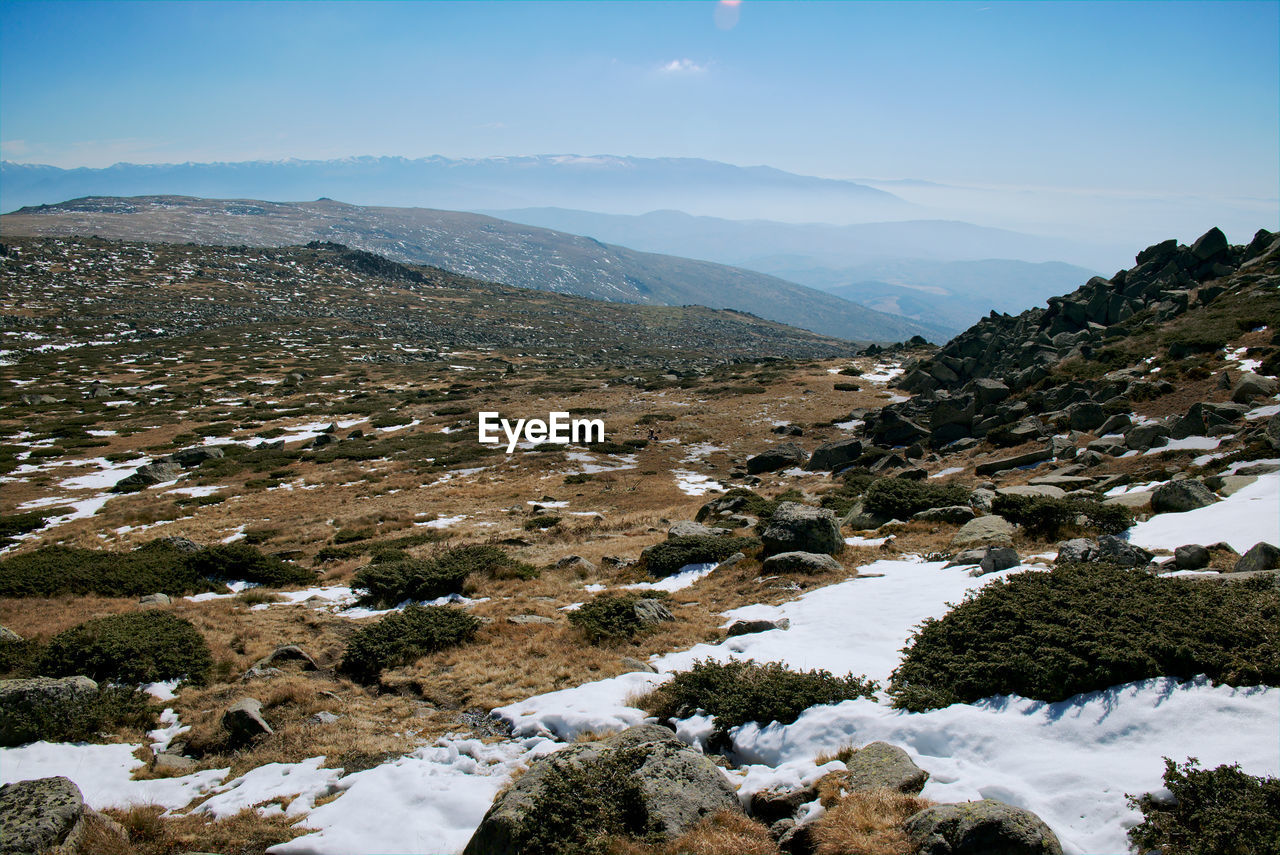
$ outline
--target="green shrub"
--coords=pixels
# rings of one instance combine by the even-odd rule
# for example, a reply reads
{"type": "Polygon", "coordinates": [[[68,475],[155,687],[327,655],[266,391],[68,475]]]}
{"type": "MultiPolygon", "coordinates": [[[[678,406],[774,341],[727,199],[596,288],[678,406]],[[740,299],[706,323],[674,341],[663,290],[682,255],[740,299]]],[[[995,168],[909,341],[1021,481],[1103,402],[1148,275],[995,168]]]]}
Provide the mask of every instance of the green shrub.
{"type": "Polygon", "coordinates": [[[660,839],[662,827],[657,818],[649,816],[637,772],[647,759],[647,753],[636,747],[614,749],[606,755],[547,763],[539,783],[540,794],[536,811],[530,811],[514,830],[510,839],[511,850],[530,855],[606,855],[617,850],[614,844],[617,838],[656,842],[660,839]]]}
{"type": "Polygon", "coordinates": [[[595,475],[592,473],[578,473],[565,476],[563,484],[568,485],[572,485],[586,483],[595,480],[595,475]]]}
{"type": "Polygon", "coordinates": [[[688,564],[718,562],[737,552],[747,550],[759,543],[753,538],[731,536],[692,535],[671,538],[648,549],[644,554],[643,565],[650,576],[657,578],[670,576],[688,564]]]}
{"type": "Polygon", "coordinates": [[[62,546],[47,546],[0,561],[0,596],[17,597],[96,594],[107,596],[138,596],[158,592],[175,595],[211,590],[214,586],[194,572],[183,553],[165,543],[154,541],[127,553],[89,550],[62,546]]]}
{"type": "Polygon", "coordinates": [[[35,670],[41,675],[59,677],[83,674],[95,680],[137,684],[182,678],[196,684],[205,682],[212,664],[209,648],[203,637],[190,622],[164,611],[148,610],[96,618],[54,636],[35,663],[35,670]]]}
{"type": "Polygon", "coordinates": [[[458,608],[410,606],[402,611],[390,614],[356,632],[347,643],[339,670],[360,682],[374,682],[383,670],[408,664],[427,654],[458,645],[470,640],[480,625],[477,618],[458,608]]]}
{"type": "Polygon", "coordinates": [[[30,639],[13,640],[0,638],[0,675],[27,676],[32,676],[31,664],[39,655],[41,651],[41,646],[37,641],[30,639]]]}
{"type": "Polygon", "coordinates": [[[244,533],[243,542],[248,545],[258,545],[266,542],[277,536],[281,530],[274,528],[258,528],[256,529],[247,529],[244,533]]]}
{"type": "Polygon", "coordinates": [[[23,708],[6,710],[6,730],[10,737],[9,745],[19,745],[39,740],[54,742],[70,742],[91,741],[103,730],[121,726],[149,730],[156,726],[158,709],[152,702],[149,695],[132,686],[102,686],[97,696],[89,701],[75,704],[29,705],[23,708]]]}
{"type": "Polygon", "coordinates": [[[846,382],[844,383],[838,383],[834,384],[834,391],[846,391],[853,392],[860,391],[861,388],[859,384],[846,382]]]}
{"type": "Polygon", "coordinates": [[[677,416],[669,413],[651,413],[641,416],[636,423],[638,425],[648,425],[660,422],[673,422],[677,420],[677,416]]]}
{"type": "Polygon", "coordinates": [[[218,581],[243,581],[272,586],[309,583],[315,580],[315,574],[311,571],[271,555],[264,554],[254,547],[245,544],[234,543],[213,545],[186,556],[186,564],[195,574],[206,579],[218,581]]]}
{"type": "Polygon", "coordinates": [[[879,685],[863,676],[837,677],[825,670],[797,671],[775,662],[759,664],[752,660],[735,660],[720,662],[707,659],[695,663],[690,671],[675,674],[672,680],[660,686],[640,701],[642,708],[661,719],[685,718],[700,710],[715,717],[717,730],[722,732],[748,722],[791,724],[811,706],[836,703],[861,697],[873,699],[879,685]]]}
{"type": "Polygon", "coordinates": [[[602,594],[567,614],[569,621],[583,632],[590,642],[613,641],[632,638],[646,627],[635,612],[635,604],[642,599],[661,599],[669,596],[664,592],[649,591],[644,593],[602,594]]]}
{"type": "Polygon", "coordinates": [[[374,536],[374,530],[370,528],[352,529],[343,528],[338,530],[333,536],[332,541],[335,544],[345,544],[368,539],[374,536]]]}
{"type": "Polygon", "coordinates": [[[523,524],[523,528],[528,531],[543,530],[556,526],[561,522],[561,518],[554,515],[540,515],[531,518],[523,524]]]}
{"type": "Polygon", "coordinates": [[[916,712],[1008,693],[1050,702],[1160,675],[1186,679],[1205,673],[1215,682],[1233,685],[1280,685],[1280,660],[1275,656],[1274,639],[1280,635],[1280,595],[1268,580],[1252,580],[1220,585],[1158,576],[1103,564],[1062,565],[1049,572],[1029,571],[991,582],[940,618],[927,618],[913,635],[888,688],[896,706],[916,712]]]}
{"type": "Polygon", "coordinates": [[[881,478],[871,483],[867,489],[863,500],[865,510],[869,513],[894,519],[905,520],[917,513],[933,508],[967,504],[970,490],[962,485],[954,484],[936,484],[899,478],[881,478]]]}
{"type": "Polygon", "coordinates": [[[71,512],[69,508],[56,508],[36,512],[4,515],[0,515],[0,549],[14,542],[16,536],[40,529],[45,523],[47,519],[71,512]]]}
{"type": "Polygon", "coordinates": [[[1153,799],[1150,794],[1128,798],[1130,807],[1142,810],[1144,821],[1127,832],[1132,846],[1139,851],[1155,850],[1167,855],[1247,855],[1264,852],[1280,852],[1280,779],[1273,777],[1260,778],[1243,773],[1237,765],[1223,765],[1211,770],[1200,769],[1194,757],[1181,766],[1165,757],[1164,785],[1173,795],[1173,800],[1153,799]]]}
{"type": "Polygon", "coordinates": [[[495,545],[467,545],[451,548],[428,559],[408,558],[375,562],[359,570],[352,581],[352,590],[361,591],[360,600],[361,604],[389,607],[408,600],[430,600],[456,593],[461,593],[468,577],[473,574],[487,573],[499,578],[529,578],[529,572],[537,576],[537,570],[512,558],[495,545]]]}
{"type": "Polygon", "coordinates": [[[1014,495],[998,495],[993,502],[993,512],[1023,527],[1034,536],[1049,540],[1056,539],[1073,529],[1081,528],[1101,534],[1117,534],[1131,527],[1134,521],[1131,511],[1122,505],[1108,505],[1096,500],[1078,498],[1014,495]]]}

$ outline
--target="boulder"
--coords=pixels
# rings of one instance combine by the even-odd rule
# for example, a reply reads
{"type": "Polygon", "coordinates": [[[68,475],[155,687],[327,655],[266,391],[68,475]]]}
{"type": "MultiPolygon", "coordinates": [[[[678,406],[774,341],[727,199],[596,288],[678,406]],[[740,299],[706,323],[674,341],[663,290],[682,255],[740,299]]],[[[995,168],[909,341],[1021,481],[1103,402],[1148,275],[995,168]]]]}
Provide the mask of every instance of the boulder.
{"type": "Polygon", "coordinates": [[[1105,535],[1097,538],[1098,556],[1096,560],[1112,563],[1127,567],[1143,567],[1150,563],[1153,557],[1152,553],[1117,536],[1111,535],[1105,535]]]}
{"type": "Polygon", "coordinates": [[[8,783],[0,787],[0,846],[4,853],[27,853],[74,852],[83,833],[85,819],[93,813],[85,804],[78,786],[66,777],[60,776],[8,783]]]}
{"type": "Polygon", "coordinates": [[[1012,538],[1015,531],[1015,526],[999,515],[988,515],[975,518],[964,525],[952,539],[951,544],[954,548],[963,549],[980,546],[1012,546],[1012,538]]]}
{"type": "Polygon", "coordinates": [[[161,607],[170,605],[172,601],[168,595],[163,593],[153,593],[155,594],[145,595],[139,599],[139,605],[145,607],[161,607]]]}
{"type": "Polygon", "coordinates": [[[1196,544],[1190,544],[1177,547],[1174,552],[1174,567],[1178,570],[1199,570],[1209,566],[1210,560],[1210,553],[1204,546],[1196,544]]]}
{"type": "Polygon", "coordinates": [[[1191,254],[1199,261],[1212,261],[1227,253],[1229,244],[1223,232],[1215,226],[1195,241],[1191,247],[1191,254]]]}
{"type": "MultiPolygon", "coordinates": [[[[715,537],[731,535],[730,529],[706,526],[700,523],[686,520],[677,522],[668,529],[668,538],[688,536],[710,536],[715,537]]],[[[577,558],[578,562],[585,560],[577,558]]]]}
{"type": "Polygon", "coordinates": [[[1069,405],[1066,410],[1069,426],[1072,430],[1089,431],[1102,425],[1106,421],[1107,417],[1102,405],[1090,401],[1069,405]]]}
{"type": "Polygon", "coordinates": [[[674,621],[675,617],[667,607],[660,600],[649,598],[636,600],[633,607],[634,612],[642,627],[654,626],[659,623],[674,621]]]}
{"type": "Polygon", "coordinates": [[[166,545],[185,555],[193,554],[200,551],[203,547],[199,544],[187,538],[178,536],[168,536],[170,537],[159,538],[156,542],[166,545]]]}
{"type": "Polygon", "coordinates": [[[1076,538],[1058,544],[1058,554],[1054,564],[1082,563],[1096,560],[1100,552],[1097,541],[1085,538],[1076,538]]]}
{"type": "Polygon", "coordinates": [[[785,618],[774,621],[761,619],[755,620],[742,620],[736,621],[727,628],[727,637],[734,637],[747,634],[752,634],[775,630],[789,630],[790,620],[785,618]]]}
{"type": "Polygon", "coordinates": [[[1136,513],[1150,513],[1152,509],[1152,491],[1135,491],[1103,499],[1103,505],[1118,505],[1128,508],[1136,513]]]}
{"type": "Polygon", "coordinates": [[[1171,432],[1169,428],[1163,424],[1157,423],[1148,423],[1131,427],[1124,434],[1124,444],[1127,449],[1139,451],[1145,451],[1150,449],[1167,445],[1171,432]]]}
{"type": "Polygon", "coordinates": [[[139,467],[134,473],[119,481],[112,489],[116,492],[130,492],[140,490],[153,485],[176,479],[182,473],[182,467],[177,463],[167,458],[139,467]]]}
{"type": "Polygon", "coordinates": [[[846,439],[822,444],[815,449],[805,468],[811,471],[837,471],[856,462],[863,452],[863,445],[861,441],[856,439],[846,439]]]}
{"type": "Polygon", "coordinates": [[[531,614],[520,614],[507,617],[507,622],[514,625],[526,626],[531,625],[548,625],[556,623],[554,619],[543,616],[531,614]]]}
{"type": "Polygon", "coordinates": [[[555,570],[567,570],[572,571],[584,577],[592,574],[597,570],[596,565],[581,556],[573,555],[560,558],[555,565],[555,570]]]}
{"type": "MultiPolygon", "coordinates": [[[[84,706],[97,697],[99,688],[96,682],[84,675],[60,678],[42,677],[0,680],[0,745],[13,745],[45,738],[42,734],[32,731],[30,722],[46,721],[56,723],[73,721],[84,706]]],[[[61,734],[49,734],[56,741],[61,734]]]]}
{"type": "Polygon", "coordinates": [[[912,795],[920,793],[929,777],[929,773],[917,766],[903,748],[884,742],[873,742],[856,751],[846,763],[847,777],[843,776],[846,787],[850,792],[880,788],[885,788],[912,795]]]}
{"type": "Polygon", "coordinates": [[[1029,484],[1016,486],[1004,487],[996,489],[997,495],[1012,495],[1055,498],[1061,498],[1066,495],[1066,491],[1060,487],[1044,484],[1035,485],[1029,484]]]}
{"type": "Polygon", "coordinates": [[[777,508],[762,535],[765,555],[772,555],[784,552],[803,552],[833,554],[843,551],[844,543],[834,514],[830,509],[816,508],[793,502],[783,502],[777,508]]]}
{"type": "Polygon", "coordinates": [[[945,507],[931,508],[913,515],[912,519],[929,522],[937,522],[956,525],[962,525],[976,516],[974,509],[969,506],[947,506],[945,507]]]}
{"type": "Polygon", "coordinates": [[[265,657],[257,661],[247,671],[244,676],[246,680],[258,677],[271,676],[281,673],[279,666],[288,663],[293,663],[299,665],[302,671],[320,671],[319,667],[312,657],[304,650],[300,646],[291,644],[278,647],[265,657]]]}
{"type": "Polygon", "coordinates": [[[196,467],[208,460],[224,458],[225,452],[217,446],[209,446],[186,449],[170,454],[168,459],[185,469],[196,467]]]}
{"type": "Polygon", "coordinates": [[[800,807],[817,799],[819,795],[816,785],[791,789],[765,789],[752,794],[750,798],[748,811],[751,817],[770,826],[781,820],[794,818],[800,807]]]}
{"type": "Polygon", "coordinates": [[[774,447],[752,457],[747,460],[747,470],[749,474],[758,474],[766,472],[771,472],[794,466],[800,466],[805,462],[807,455],[799,445],[793,442],[787,442],[774,447]]]}
{"type": "Polygon", "coordinates": [[[979,576],[997,572],[1017,566],[1021,562],[1017,551],[1010,547],[990,547],[986,552],[977,569],[970,571],[970,576],[979,576]]]}
{"type": "Polygon", "coordinates": [[[979,487],[972,491],[969,497],[968,502],[969,506],[978,511],[986,513],[991,512],[996,493],[993,489],[979,487]]]}
{"type": "Polygon", "coordinates": [[[261,702],[253,698],[244,698],[233,705],[222,715],[221,726],[228,733],[231,746],[239,747],[249,744],[258,737],[275,733],[261,715],[261,702]]]}
{"type": "Polygon", "coordinates": [[[630,672],[657,673],[657,669],[648,663],[632,657],[621,657],[620,664],[630,672]]]}
{"type": "Polygon", "coordinates": [[[1267,398],[1276,394],[1278,385],[1276,380],[1254,374],[1244,374],[1235,385],[1232,391],[1232,401],[1239,404],[1248,404],[1259,398],[1267,398]]]}
{"type": "Polygon", "coordinates": [[[19,642],[23,640],[19,634],[0,624],[0,641],[15,642],[19,642]]]}
{"type": "Polygon", "coordinates": [[[976,802],[936,805],[909,817],[904,826],[913,853],[920,855],[1061,855],[1062,847],[1054,834],[1040,818],[1031,812],[995,800],[986,799],[976,802]]]}
{"type": "Polygon", "coordinates": [[[762,573],[770,575],[794,573],[808,575],[841,570],[843,566],[828,554],[799,551],[791,551],[772,555],[763,561],[761,567],[762,573]]]}
{"type": "Polygon", "coordinates": [[[464,850],[464,855],[518,855],[523,852],[548,852],[566,849],[579,840],[596,839],[605,830],[638,836],[651,833],[658,839],[674,839],[704,818],[721,811],[743,812],[734,789],[711,759],[686,747],[666,728],[643,724],[597,742],[578,743],[538,759],[506,789],[499,793],[464,850]],[[558,819],[554,827],[548,828],[547,820],[552,814],[558,819]]]}
{"type": "Polygon", "coordinates": [[[1001,402],[1008,398],[1011,392],[1008,386],[998,380],[983,378],[972,381],[971,389],[975,396],[979,407],[984,408],[1001,402]]]}
{"type": "Polygon", "coordinates": [[[1259,542],[1252,547],[1236,562],[1232,572],[1253,572],[1280,568],[1280,549],[1268,542],[1259,542]]]}
{"type": "Polygon", "coordinates": [[[1152,494],[1151,500],[1152,508],[1155,513],[1180,513],[1211,505],[1219,500],[1199,481],[1192,478],[1179,481],[1172,481],[1157,488],[1152,494]]]}
{"type": "Polygon", "coordinates": [[[975,473],[978,477],[982,477],[1013,469],[1033,466],[1053,458],[1053,454],[1050,449],[1044,448],[1022,454],[990,461],[979,464],[975,467],[975,473]]]}
{"type": "Polygon", "coordinates": [[[1273,449],[1280,450],[1280,412],[1270,418],[1267,423],[1265,430],[1265,436],[1267,441],[1273,449]]]}

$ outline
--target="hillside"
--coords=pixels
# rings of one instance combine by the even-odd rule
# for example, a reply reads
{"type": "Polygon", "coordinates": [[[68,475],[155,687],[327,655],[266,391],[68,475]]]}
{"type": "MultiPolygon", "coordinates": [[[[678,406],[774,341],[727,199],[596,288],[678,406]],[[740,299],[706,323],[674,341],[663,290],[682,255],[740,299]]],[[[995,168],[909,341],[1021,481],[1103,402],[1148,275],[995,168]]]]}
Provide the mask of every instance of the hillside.
{"type": "Polygon", "coordinates": [[[465,213],[412,208],[359,207],[325,199],[309,203],[280,203],[245,200],[210,200],[181,197],[145,197],[133,199],[92,198],[27,209],[0,217],[0,235],[96,235],[118,239],[230,245],[275,246],[330,241],[381,254],[396,261],[431,265],[466,275],[515,286],[620,302],[666,305],[703,305],[747,311],[771,320],[854,341],[903,341],[917,334],[939,342],[951,334],[943,328],[877,312],[818,291],[746,270],[606,245],[594,240],[465,213]]]}
{"type": "Polygon", "coordinates": [[[540,855],[608,846],[637,855],[819,855],[828,851],[906,853],[978,819],[1038,854],[1145,851],[1203,821],[1227,828],[1233,846],[1257,852],[1280,831],[1268,806],[1280,766],[1280,590],[1280,236],[1266,232],[1236,247],[1215,228],[1187,247],[1171,241],[1142,250],[1131,267],[1015,316],[994,313],[939,348],[917,343],[851,353],[847,344],[728,311],[607,303],[486,283],[332,244],[255,248],[54,237],[5,239],[0,269],[0,785],[29,814],[50,797],[20,782],[62,775],[76,785],[58,815],[89,827],[78,855],[445,853],[540,855]],[[563,444],[527,435],[510,451],[480,441],[481,413],[520,420],[561,412],[601,421],[606,435],[563,444]]]}

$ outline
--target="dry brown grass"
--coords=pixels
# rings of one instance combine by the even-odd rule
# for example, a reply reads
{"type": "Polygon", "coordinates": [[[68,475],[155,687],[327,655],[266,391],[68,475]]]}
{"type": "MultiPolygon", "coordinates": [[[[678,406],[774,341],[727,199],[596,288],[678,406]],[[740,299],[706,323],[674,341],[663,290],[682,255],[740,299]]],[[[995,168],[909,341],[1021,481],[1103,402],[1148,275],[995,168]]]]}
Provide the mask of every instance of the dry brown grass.
{"type": "Polygon", "coordinates": [[[674,840],[661,844],[647,845],[627,840],[615,840],[610,847],[611,855],[778,855],[779,851],[766,826],[740,813],[721,811],[703,820],[674,840]]]}
{"type": "Polygon", "coordinates": [[[907,818],[932,804],[929,800],[882,788],[855,792],[844,797],[814,823],[813,835],[817,844],[816,855],[910,855],[909,842],[901,827],[907,818]]]}
{"type": "Polygon", "coordinates": [[[123,809],[108,809],[102,812],[109,819],[122,826],[125,833],[124,838],[107,823],[94,823],[88,827],[80,851],[94,855],[168,855],[188,851],[234,852],[238,855],[263,855],[267,848],[313,831],[295,818],[286,818],[279,815],[264,817],[251,807],[223,820],[215,820],[203,815],[164,815],[164,809],[153,804],[123,809]]]}

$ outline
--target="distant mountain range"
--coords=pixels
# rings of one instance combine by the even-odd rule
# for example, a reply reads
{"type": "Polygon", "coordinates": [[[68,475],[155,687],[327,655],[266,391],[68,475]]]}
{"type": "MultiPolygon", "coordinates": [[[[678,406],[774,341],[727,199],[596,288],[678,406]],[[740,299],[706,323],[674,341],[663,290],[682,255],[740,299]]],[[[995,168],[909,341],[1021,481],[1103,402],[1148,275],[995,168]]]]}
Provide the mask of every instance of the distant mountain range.
{"type": "Polygon", "coordinates": [[[752,269],[823,290],[882,311],[962,329],[993,310],[1016,313],[1076,287],[1101,271],[1054,260],[1088,254],[1072,242],[953,221],[912,221],[872,223],[843,226],[695,217],[678,211],[657,211],[637,216],[610,215],[574,210],[542,208],[486,212],[509,220],[579,234],[641,250],[673,254],[752,269]]]}
{"type": "Polygon", "coordinates": [[[876,311],[821,291],[761,273],[708,262],[637,251],[592,239],[469,213],[416,208],[364,207],[324,199],[306,204],[164,196],[132,198],[95,197],[31,208],[0,217],[0,235],[96,235],[115,239],[223,245],[280,246],[326,240],[378,253],[397,261],[432,265],[452,272],[509,285],[619,302],[664,305],[699,305],[745,311],[770,320],[853,341],[901,341],[918,334],[937,342],[950,338],[956,327],[876,311]]]}
{"type": "Polygon", "coordinates": [[[298,200],[332,197],[359,204],[416,206],[457,210],[553,206],[632,214],[664,207],[717,216],[743,216],[744,211],[766,212],[780,219],[823,219],[832,214],[841,222],[907,217],[916,208],[892,193],[854,182],[799,175],[764,166],[744,167],[694,158],[645,158],[612,156],[543,155],[476,159],[361,157],[322,161],[298,160],[148,165],[120,164],[100,169],[70,169],[4,162],[0,166],[0,211],[88,196],[185,195],[222,198],[260,198],[298,200]]]}

